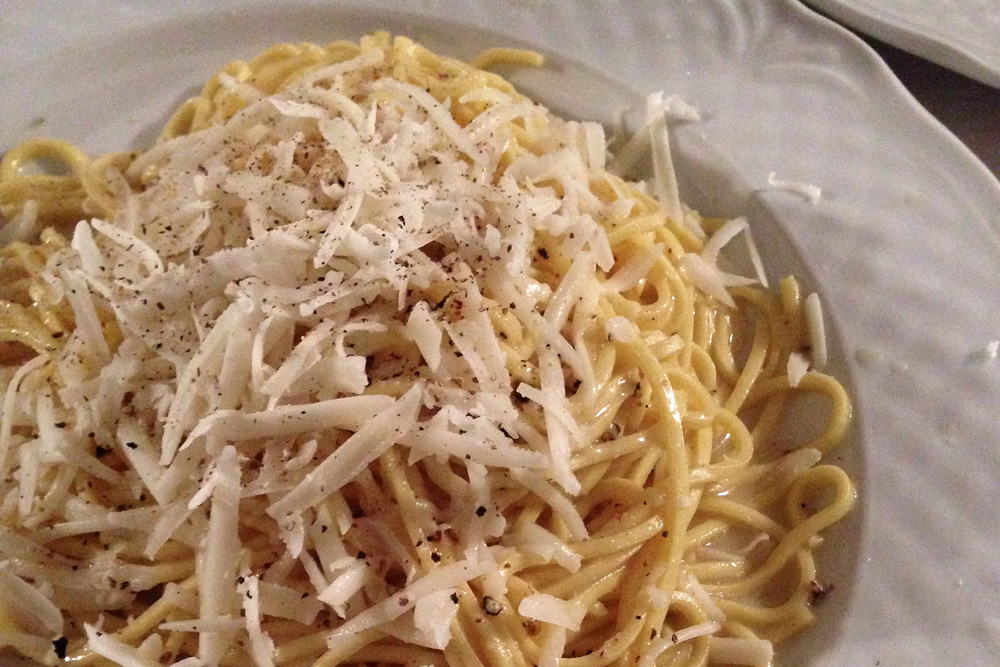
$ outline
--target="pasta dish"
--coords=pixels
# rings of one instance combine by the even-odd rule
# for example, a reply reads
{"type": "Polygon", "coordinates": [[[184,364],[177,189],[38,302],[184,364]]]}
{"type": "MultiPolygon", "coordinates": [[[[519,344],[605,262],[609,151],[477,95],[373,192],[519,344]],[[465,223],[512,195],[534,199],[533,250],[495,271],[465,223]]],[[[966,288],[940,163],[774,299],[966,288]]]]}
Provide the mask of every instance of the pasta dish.
{"type": "Polygon", "coordinates": [[[495,65],[541,65],[537,53],[491,48],[468,64],[436,55],[406,38],[377,33],[353,43],[277,45],[248,62],[230,62],[176,112],[149,150],[90,158],[69,143],[39,138],[17,145],[0,161],[0,391],[0,645],[44,664],[154,666],[463,665],[595,667],[601,665],[767,665],[777,644],[813,622],[812,604],[823,591],[813,559],[825,529],[850,511],[856,491],[843,470],[822,460],[847,432],[852,407],[842,384],[822,372],[826,356],[820,302],[789,277],[770,290],[746,221],[705,218],[680,203],[670,150],[671,100],[655,94],[646,100],[646,125],[631,137],[607,137],[601,124],[560,119],[488,70],[495,65]],[[806,442],[788,435],[793,403],[807,395],[826,405],[806,442]],[[721,251],[744,246],[755,276],[743,277],[721,251]],[[650,165],[645,182],[625,177],[643,159],[650,165]]]}

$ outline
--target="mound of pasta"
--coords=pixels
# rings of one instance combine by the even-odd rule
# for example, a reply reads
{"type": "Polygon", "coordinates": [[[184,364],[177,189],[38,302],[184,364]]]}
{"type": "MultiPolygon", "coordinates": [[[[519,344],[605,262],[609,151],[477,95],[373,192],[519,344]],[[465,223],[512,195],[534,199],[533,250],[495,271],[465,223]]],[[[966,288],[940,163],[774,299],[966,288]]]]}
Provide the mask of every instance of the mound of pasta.
{"type": "Polygon", "coordinates": [[[602,125],[561,120],[484,68],[497,62],[538,64],[536,54],[505,49],[486,51],[471,65],[437,56],[407,39],[378,33],[353,44],[275,46],[250,62],[231,62],[173,116],[159,141],[146,152],[90,159],[67,143],[38,139],[13,148],[0,165],[0,209],[8,242],[0,253],[0,387],[0,644],[44,663],[257,667],[352,664],[541,666],[769,664],[775,643],[809,625],[818,588],[813,555],[824,529],[847,514],[856,494],[845,472],[820,460],[844,435],[850,420],[850,402],[839,382],[821,372],[825,352],[818,301],[787,277],[775,293],[719,263],[722,247],[739,236],[756,258],[746,220],[705,219],[680,203],[669,152],[667,103],[658,95],[647,100],[647,125],[625,148],[651,151],[652,176],[643,184],[617,176],[602,125]],[[819,396],[828,407],[810,442],[791,443],[783,430],[786,408],[799,395],[819,396]],[[34,174],[27,166],[42,159],[63,164],[64,174],[34,174]]]}

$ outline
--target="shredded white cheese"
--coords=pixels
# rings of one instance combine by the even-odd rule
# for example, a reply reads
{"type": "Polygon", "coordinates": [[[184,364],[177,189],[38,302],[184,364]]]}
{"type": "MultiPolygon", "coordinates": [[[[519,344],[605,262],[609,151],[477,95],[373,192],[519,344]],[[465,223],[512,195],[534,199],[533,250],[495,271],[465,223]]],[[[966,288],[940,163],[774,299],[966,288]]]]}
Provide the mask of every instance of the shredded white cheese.
{"type": "Polygon", "coordinates": [[[767,281],[759,255],[751,235],[749,224],[745,218],[736,218],[725,223],[709,238],[700,253],[686,253],[680,257],[680,264],[696,287],[731,307],[736,306],[726,287],[750,285],[758,282],[767,287],[767,281]],[[717,265],[722,248],[740,232],[744,233],[752,263],[757,273],[757,280],[725,272],[717,265]]]}
{"type": "Polygon", "coordinates": [[[524,597],[518,606],[518,612],[521,616],[549,623],[574,631],[578,631],[586,612],[586,608],[576,602],[563,600],[544,593],[537,593],[524,597]]]}
{"type": "MultiPolygon", "coordinates": [[[[238,562],[233,556],[239,553],[240,543],[238,532],[239,522],[238,518],[241,475],[235,448],[227,445],[219,458],[215,470],[217,482],[212,492],[211,510],[208,528],[197,563],[200,583],[199,598],[199,615],[201,619],[209,621],[235,614],[237,606],[235,595],[235,581],[238,562]]],[[[204,633],[199,636],[199,658],[209,664],[217,664],[228,645],[229,635],[222,633],[204,633]]]]}
{"type": "Polygon", "coordinates": [[[527,523],[520,526],[517,532],[505,541],[538,555],[547,560],[555,561],[569,572],[575,572],[580,569],[582,562],[581,556],[562,540],[552,533],[539,525],[531,523],[527,523]]]}
{"type": "Polygon", "coordinates": [[[779,179],[775,172],[769,172],[767,180],[768,185],[776,189],[782,190],[801,195],[814,205],[820,201],[822,195],[822,191],[820,187],[809,183],[779,179]]]}
{"type": "Polygon", "coordinates": [[[284,517],[309,508],[352,479],[382,453],[405,436],[415,424],[424,388],[418,383],[388,409],[380,413],[359,429],[289,493],[268,508],[268,513],[275,518],[284,517]]]}
{"type": "Polygon", "coordinates": [[[721,623],[711,621],[685,628],[668,636],[664,636],[653,642],[643,654],[639,662],[639,667],[655,667],[656,659],[669,648],[676,645],[699,637],[713,634],[721,629],[721,623]]]}
{"type": "Polygon", "coordinates": [[[258,576],[247,573],[243,577],[243,583],[238,587],[238,591],[242,593],[242,604],[247,632],[250,639],[250,652],[256,667],[274,667],[274,642],[261,628],[261,596],[258,576]]]}
{"type": "Polygon", "coordinates": [[[15,614],[14,619],[24,630],[43,636],[49,635],[53,636],[62,634],[63,622],[61,613],[51,600],[40,592],[38,588],[29,584],[11,573],[0,570],[0,605],[6,612],[15,614]]]}
{"type": "Polygon", "coordinates": [[[729,638],[720,637],[711,637],[709,641],[709,653],[712,660],[720,664],[743,665],[754,667],[764,667],[771,664],[774,654],[773,647],[770,641],[759,639],[729,638]]]}
{"type": "Polygon", "coordinates": [[[639,332],[635,324],[626,318],[620,316],[616,316],[607,320],[605,324],[605,329],[610,340],[618,342],[630,342],[638,338],[639,332]]]}
{"type": "Polygon", "coordinates": [[[787,372],[788,382],[790,387],[797,387],[808,370],[810,363],[809,358],[804,354],[800,352],[794,352],[789,355],[787,363],[787,372]]]}
{"type": "Polygon", "coordinates": [[[107,659],[113,663],[122,667],[155,667],[161,663],[151,660],[144,656],[140,650],[121,641],[106,633],[100,631],[86,623],[85,628],[88,639],[88,646],[94,653],[107,659]]]}
{"type": "Polygon", "coordinates": [[[808,331],[810,340],[812,365],[815,369],[821,371],[825,368],[828,358],[826,335],[822,306],[819,296],[815,293],[811,293],[806,299],[804,305],[808,331]]]}
{"type": "Polygon", "coordinates": [[[434,569],[413,583],[349,620],[330,634],[327,645],[332,648],[348,640],[354,634],[397,618],[415,607],[417,601],[441,591],[448,591],[465,582],[487,573],[491,567],[489,563],[462,561],[434,569]]]}
{"type": "MultiPolygon", "coordinates": [[[[679,196],[677,180],[672,162],[668,128],[662,92],[648,96],[647,102],[646,120],[651,143],[654,172],[654,185],[658,199],[675,222],[684,222],[685,218],[679,196]]],[[[701,234],[700,228],[695,234],[701,234]]]]}
{"type": "Polygon", "coordinates": [[[427,633],[432,638],[434,648],[443,649],[448,645],[451,635],[450,626],[458,611],[457,596],[455,589],[443,589],[420,598],[416,603],[414,610],[414,624],[417,630],[427,633]]]}

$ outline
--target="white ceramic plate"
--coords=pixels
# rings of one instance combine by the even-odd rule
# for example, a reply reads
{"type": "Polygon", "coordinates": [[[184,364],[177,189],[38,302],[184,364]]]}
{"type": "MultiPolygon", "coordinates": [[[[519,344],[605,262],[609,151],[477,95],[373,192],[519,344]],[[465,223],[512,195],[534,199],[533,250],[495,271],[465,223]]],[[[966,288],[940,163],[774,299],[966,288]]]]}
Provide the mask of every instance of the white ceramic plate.
{"type": "Polygon", "coordinates": [[[995,87],[1000,87],[1000,3],[994,0],[804,0],[809,4],[849,26],[897,47],[995,87]]]}
{"type": "Polygon", "coordinates": [[[487,45],[528,45],[550,55],[550,66],[513,77],[523,89],[565,115],[606,120],[644,91],[677,92],[704,110],[705,122],[682,129],[677,138],[687,200],[709,214],[749,213],[772,276],[794,271],[824,297],[838,372],[857,399],[857,427],[840,455],[860,485],[859,509],[831,535],[821,563],[824,581],[836,584],[816,627],[781,650],[783,665],[996,665],[1000,635],[1000,363],[981,353],[1000,333],[1000,185],[976,159],[913,101],[872,52],[845,31],[791,1],[741,2],[734,0],[644,2],[627,5],[527,0],[502,4],[477,0],[263,6],[225,0],[208,11],[195,2],[106,4],[98,0],[60,0],[6,8],[0,27],[0,139],[4,148],[35,134],[60,136],[95,152],[148,145],[172,109],[223,63],[283,40],[333,41],[379,28],[407,34],[442,52],[466,58],[487,45]],[[791,193],[765,189],[770,172],[821,186],[825,195],[816,206],[791,193]]]}

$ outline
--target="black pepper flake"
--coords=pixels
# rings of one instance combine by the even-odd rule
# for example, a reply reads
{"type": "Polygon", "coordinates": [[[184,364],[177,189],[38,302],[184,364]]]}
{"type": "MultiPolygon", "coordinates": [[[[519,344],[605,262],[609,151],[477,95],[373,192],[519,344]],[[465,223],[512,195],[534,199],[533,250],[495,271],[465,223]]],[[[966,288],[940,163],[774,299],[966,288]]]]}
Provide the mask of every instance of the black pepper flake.
{"type": "Polygon", "coordinates": [[[450,596],[450,598],[454,604],[458,604],[459,600],[458,594],[456,592],[452,592],[450,596]]]}
{"type": "Polygon", "coordinates": [[[95,448],[95,455],[97,458],[101,458],[107,454],[111,453],[111,449],[100,445],[95,448]]]}
{"type": "Polygon", "coordinates": [[[482,517],[486,514],[487,509],[483,506],[479,506],[476,510],[476,514],[477,516],[482,517]]]}
{"type": "Polygon", "coordinates": [[[62,429],[66,428],[67,424],[66,422],[60,421],[61,422],[57,422],[53,425],[57,428],[62,429]]]}
{"type": "Polygon", "coordinates": [[[549,255],[547,251],[544,247],[539,247],[537,253],[544,259],[549,259],[549,255]]]}
{"type": "Polygon", "coordinates": [[[365,559],[366,557],[366,553],[363,551],[359,551],[357,555],[357,558],[361,560],[365,559]]]}
{"type": "Polygon", "coordinates": [[[484,596],[482,600],[482,608],[485,613],[491,616],[496,616],[503,611],[503,607],[501,603],[489,596],[484,596]]]}
{"type": "Polygon", "coordinates": [[[62,660],[66,658],[67,652],[68,641],[66,637],[60,637],[55,640],[52,643],[54,651],[58,659],[62,660]]]}
{"type": "Polygon", "coordinates": [[[241,584],[245,583],[245,579],[243,576],[239,576],[237,579],[237,583],[243,585],[241,584]]]}
{"type": "Polygon", "coordinates": [[[661,537],[665,538],[668,537],[669,533],[669,531],[665,530],[661,532],[661,537]]]}
{"type": "Polygon", "coordinates": [[[431,560],[435,563],[439,563],[441,560],[441,555],[436,552],[432,552],[431,557],[430,555],[431,560]]]}
{"type": "Polygon", "coordinates": [[[671,636],[671,641],[674,645],[675,644],[678,642],[678,638],[676,633],[673,633],[671,636]]]}
{"type": "Polygon", "coordinates": [[[138,447],[137,443],[129,441],[131,442],[125,442],[126,447],[130,449],[135,449],[138,447]]]}

